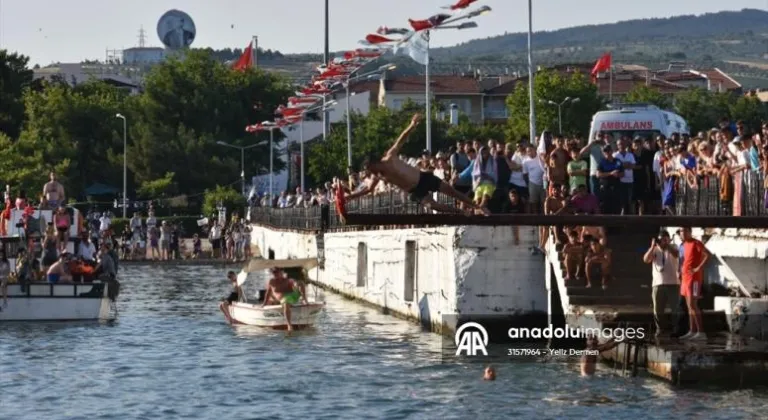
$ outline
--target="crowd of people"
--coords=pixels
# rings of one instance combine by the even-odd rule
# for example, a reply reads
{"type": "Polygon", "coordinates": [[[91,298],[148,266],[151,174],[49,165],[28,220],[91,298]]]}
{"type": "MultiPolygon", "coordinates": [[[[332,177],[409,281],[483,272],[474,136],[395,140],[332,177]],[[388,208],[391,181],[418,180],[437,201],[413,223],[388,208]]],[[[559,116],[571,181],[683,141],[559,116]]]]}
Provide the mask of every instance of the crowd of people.
{"type": "MultiPolygon", "coordinates": [[[[588,141],[576,136],[552,135],[545,131],[536,146],[524,139],[513,143],[477,139],[459,142],[447,150],[433,154],[426,150],[416,159],[398,154],[402,139],[398,139],[381,161],[396,160],[418,170],[419,177],[409,184],[407,173],[399,168],[373,168],[368,164],[359,172],[349,172],[348,179],[335,178],[313,192],[281,193],[279,197],[260,197],[253,205],[281,208],[323,206],[338,200],[337,188],[346,191],[341,197],[350,200],[369,194],[377,195],[401,192],[405,196],[426,187],[426,191],[448,195],[458,211],[472,210],[472,205],[495,213],[572,214],[622,214],[626,215],[675,214],[679,190],[707,187],[714,178],[718,184],[720,202],[734,206],[734,214],[738,215],[738,200],[734,200],[734,191],[749,180],[768,184],[768,121],[755,128],[723,118],[711,130],[694,134],[674,133],[668,137],[655,132],[601,132],[588,141]],[[472,201],[457,199],[451,189],[470,197],[472,201]]],[[[681,246],[676,252],[668,234],[663,232],[657,237],[643,260],[654,265],[653,298],[658,332],[668,332],[668,327],[662,319],[665,308],[680,300],[682,304],[680,312],[689,314],[688,333],[683,338],[705,339],[697,300],[702,294],[701,271],[708,258],[706,250],[686,229],[679,231],[681,246]]],[[[593,226],[571,226],[562,228],[540,227],[538,245],[530,250],[535,253],[541,253],[550,237],[564,257],[566,282],[583,281],[588,288],[598,283],[606,289],[611,280],[612,254],[604,228],[593,226]]],[[[768,188],[763,201],[768,210],[768,188]]]]}
{"type": "MultiPolygon", "coordinates": [[[[244,219],[240,218],[238,214],[233,214],[229,222],[221,223],[219,219],[214,216],[209,219],[209,223],[204,227],[204,231],[207,235],[212,251],[211,257],[215,259],[228,259],[234,262],[239,261],[245,261],[251,258],[250,235],[251,229],[244,219]]],[[[192,258],[196,259],[199,258],[202,252],[202,242],[199,234],[193,234],[193,249],[192,258]]]]}

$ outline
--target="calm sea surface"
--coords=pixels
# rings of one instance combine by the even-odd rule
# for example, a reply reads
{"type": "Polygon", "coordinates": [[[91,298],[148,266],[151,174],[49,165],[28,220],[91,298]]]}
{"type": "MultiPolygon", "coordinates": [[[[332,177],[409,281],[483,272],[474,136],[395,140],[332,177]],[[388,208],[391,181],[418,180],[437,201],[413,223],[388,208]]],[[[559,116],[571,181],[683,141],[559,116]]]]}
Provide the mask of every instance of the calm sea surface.
{"type": "Polygon", "coordinates": [[[726,391],[676,390],[653,379],[619,377],[604,369],[594,378],[580,378],[575,367],[560,363],[510,363],[498,365],[498,379],[494,382],[481,381],[482,365],[440,363],[440,338],[405,322],[326,293],[328,308],[317,330],[292,334],[226,325],[217,307],[217,301],[228,293],[223,269],[196,267],[121,267],[123,289],[119,304],[120,319],[112,324],[0,324],[0,419],[250,419],[273,418],[344,419],[382,418],[467,419],[524,418],[579,418],[642,419],[650,418],[763,419],[768,411],[768,391],[726,391]]]}

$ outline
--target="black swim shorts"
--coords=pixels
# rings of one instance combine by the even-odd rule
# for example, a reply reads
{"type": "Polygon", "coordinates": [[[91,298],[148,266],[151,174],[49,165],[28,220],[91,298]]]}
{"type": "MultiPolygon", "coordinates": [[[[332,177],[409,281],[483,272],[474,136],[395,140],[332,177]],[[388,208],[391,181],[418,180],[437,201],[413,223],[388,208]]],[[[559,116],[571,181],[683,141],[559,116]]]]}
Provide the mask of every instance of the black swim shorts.
{"type": "Polygon", "coordinates": [[[412,201],[420,203],[431,193],[439,191],[442,181],[430,172],[421,172],[419,180],[415,188],[409,191],[409,196],[412,201]]]}

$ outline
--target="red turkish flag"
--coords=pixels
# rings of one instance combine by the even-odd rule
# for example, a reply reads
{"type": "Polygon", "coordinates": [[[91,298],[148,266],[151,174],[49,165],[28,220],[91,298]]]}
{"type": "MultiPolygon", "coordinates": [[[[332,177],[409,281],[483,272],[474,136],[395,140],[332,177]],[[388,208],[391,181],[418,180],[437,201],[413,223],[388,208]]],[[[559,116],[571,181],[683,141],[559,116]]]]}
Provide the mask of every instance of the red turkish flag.
{"type": "Polygon", "coordinates": [[[249,43],[238,60],[233,66],[233,70],[244,71],[249,68],[253,67],[253,47],[252,43],[249,43]]]}
{"type": "Polygon", "coordinates": [[[365,39],[368,42],[375,45],[378,44],[394,42],[395,40],[376,34],[368,34],[365,39]]]}
{"type": "Polygon", "coordinates": [[[597,76],[598,73],[607,71],[611,69],[612,63],[612,56],[610,52],[605,54],[597,60],[591,74],[593,78],[597,76]]]}

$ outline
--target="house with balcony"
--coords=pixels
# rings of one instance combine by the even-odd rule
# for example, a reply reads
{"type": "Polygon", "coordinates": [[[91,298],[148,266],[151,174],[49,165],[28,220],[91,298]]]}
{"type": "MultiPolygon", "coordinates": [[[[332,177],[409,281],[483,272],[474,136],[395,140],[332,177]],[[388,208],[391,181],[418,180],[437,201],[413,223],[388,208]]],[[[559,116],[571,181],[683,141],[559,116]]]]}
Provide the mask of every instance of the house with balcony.
{"type": "MultiPolygon", "coordinates": [[[[432,75],[430,89],[431,101],[442,104],[446,109],[455,103],[461,115],[466,115],[470,120],[478,123],[483,121],[483,104],[484,92],[479,80],[475,76],[445,75],[432,75]]],[[[379,80],[378,104],[395,110],[401,109],[408,100],[424,105],[426,101],[426,82],[424,76],[411,76],[393,77],[386,75],[379,80]]]]}

